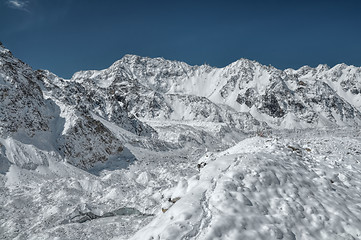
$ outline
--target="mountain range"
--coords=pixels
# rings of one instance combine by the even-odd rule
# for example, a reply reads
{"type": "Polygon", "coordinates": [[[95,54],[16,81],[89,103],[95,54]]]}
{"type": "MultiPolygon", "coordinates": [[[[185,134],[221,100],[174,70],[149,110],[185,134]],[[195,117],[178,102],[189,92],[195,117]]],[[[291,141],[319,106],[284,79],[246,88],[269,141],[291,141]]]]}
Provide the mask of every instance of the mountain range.
{"type": "MultiPolygon", "coordinates": [[[[75,233],[68,229],[69,235],[60,235],[58,227],[104,217],[106,211],[109,216],[139,211],[145,219],[151,219],[170,189],[174,187],[186,192],[182,184],[191,184],[190,180],[208,160],[197,161],[213,153],[226,151],[248,136],[271,137],[279,132],[296,134],[301,132],[347,130],[359,129],[361,122],[361,68],[342,64],[331,67],[322,64],[315,68],[304,66],[297,70],[291,69],[282,70],[246,59],[241,59],[223,68],[212,67],[207,65],[191,66],[183,62],[154,58],[126,55],[106,69],[75,72],[71,79],[64,79],[47,70],[34,70],[16,57],[0,43],[0,162],[1,190],[6,196],[2,200],[8,210],[1,210],[2,219],[0,233],[7,239],[38,239],[50,238],[54,234],[70,239],[75,233]],[[64,208],[69,199],[56,203],[57,209],[52,209],[46,204],[57,200],[49,179],[57,179],[55,185],[59,187],[63,184],[70,186],[65,194],[72,194],[69,189],[78,189],[78,201],[69,203],[72,207],[64,208]],[[48,214],[48,218],[30,222],[31,213],[18,213],[22,200],[16,201],[18,195],[25,199],[32,195],[46,198],[44,194],[48,194],[51,199],[38,200],[32,199],[30,204],[37,214],[48,214]],[[96,200],[90,198],[82,199],[84,192],[103,191],[96,200]],[[125,183],[129,193],[119,193],[125,187],[125,183]],[[125,202],[130,209],[124,211],[125,202]],[[151,165],[155,170],[146,171],[151,165]],[[29,227],[34,231],[23,231],[29,227]],[[199,169],[194,167],[198,161],[199,169]],[[55,210],[56,216],[50,212],[55,210]]],[[[150,220],[145,222],[122,232],[126,237],[130,237],[150,220]]],[[[168,194],[170,199],[180,196],[168,194]]],[[[133,225],[137,219],[133,217],[130,221],[133,225]]],[[[195,233],[189,237],[202,236],[195,233]]]]}

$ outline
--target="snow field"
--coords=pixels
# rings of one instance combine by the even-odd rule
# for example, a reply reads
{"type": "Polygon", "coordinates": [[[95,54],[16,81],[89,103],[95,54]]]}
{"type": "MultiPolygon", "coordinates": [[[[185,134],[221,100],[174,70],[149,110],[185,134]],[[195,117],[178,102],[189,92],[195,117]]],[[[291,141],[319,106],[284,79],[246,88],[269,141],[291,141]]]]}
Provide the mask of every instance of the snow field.
{"type": "Polygon", "coordinates": [[[215,154],[205,167],[201,169],[200,173],[182,185],[188,186],[185,194],[177,192],[180,199],[163,214],[159,214],[150,224],[139,231],[132,239],[314,239],[361,239],[361,206],[359,200],[361,196],[361,166],[357,162],[361,158],[356,154],[347,154],[343,149],[351,146],[356,149],[361,142],[346,138],[319,138],[295,141],[256,138],[245,140],[234,147],[224,152],[215,154]]]}

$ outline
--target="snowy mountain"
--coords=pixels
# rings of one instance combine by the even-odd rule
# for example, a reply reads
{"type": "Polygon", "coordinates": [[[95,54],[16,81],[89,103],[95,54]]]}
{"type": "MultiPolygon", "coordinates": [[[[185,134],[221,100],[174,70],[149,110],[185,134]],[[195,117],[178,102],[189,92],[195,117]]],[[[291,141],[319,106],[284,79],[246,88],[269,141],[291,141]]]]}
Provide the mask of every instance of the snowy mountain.
{"type": "MultiPolygon", "coordinates": [[[[99,161],[103,162],[107,160],[110,155],[122,152],[122,143],[106,128],[99,122],[90,117],[89,113],[83,112],[76,113],[70,108],[65,108],[49,98],[43,98],[45,93],[39,84],[39,75],[32,70],[29,66],[14,57],[10,51],[0,45],[0,78],[2,93],[2,100],[0,105],[1,113],[1,137],[5,141],[11,139],[18,141],[24,144],[31,144],[42,150],[53,151],[59,155],[59,159],[65,159],[75,165],[83,168],[87,168],[99,161]],[[68,117],[71,118],[71,122],[66,121],[68,117]]],[[[11,160],[14,164],[18,165],[23,161],[30,165],[33,165],[25,159],[17,159],[15,158],[11,160]]]]}
{"type": "Polygon", "coordinates": [[[321,65],[315,69],[304,67],[298,70],[287,69],[283,71],[245,59],[241,59],[224,68],[212,68],[208,66],[192,67],[184,63],[168,61],[160,58],[152,59],[127,55],[122,59],[114,64],[110,69],[124,69],[132,74],[144,85],[155,91],[167,94],[190,95],[194,96],[205,97],[214,103],[220,105],[226,105],[237,112],[249,113],[260,122],[265,122],[274,128],[302,128],[353,125],[360,123],[359,83],[361,78],[360,69],[352,66],[338,65],[331,69],[321,65]]]}
{"type": "Polygon", "coordinates": [[[361,239],[361,215],[359,203],[361,184],[361,161],[359,128],[361,121],[361,68],[341,64],[331,68],[325,65],[282,70],[245,59],[241,59],[223,68],[215,68],[207,65],[191,66],[182,62],[131,55],[126,55],[106,69],[76,72],[71,79],[64,79],[46,70],[33,70],[0,44],[0,196],[0,236],[4,239],[227,239],[361,239]]]}
{"type": "MultiPolygon", "coordinates": [[[[120,108],[117,103],[138,118],[149,120],[192,120],[212,122],[222,122],[238,129],[251,130],[257,121],[273,128],[282,129],[347,126],[360,125],[360,101],[359,96],[360,68],[343,65],[338,65],[332,68],[321,65],[316,68],[304,67],[298,70],[287,69],[283,71],[245,59],[241,59],[224,68],[213,68],[205,65],[201,66],[190,66],[183,62],[171,61],[160,58],[151,59],[132,55],[126,55],[107,69],[100,71],[84,71],[75,73],[70,82],[81,84],[86,88],[86,92],[96,91],[101,98],[96,104],[107,104],[108,109],[120,108]]],[[[96,109],[98,114],[109,119],[113,114],[107,113],[103,110],[96,109]]]]}

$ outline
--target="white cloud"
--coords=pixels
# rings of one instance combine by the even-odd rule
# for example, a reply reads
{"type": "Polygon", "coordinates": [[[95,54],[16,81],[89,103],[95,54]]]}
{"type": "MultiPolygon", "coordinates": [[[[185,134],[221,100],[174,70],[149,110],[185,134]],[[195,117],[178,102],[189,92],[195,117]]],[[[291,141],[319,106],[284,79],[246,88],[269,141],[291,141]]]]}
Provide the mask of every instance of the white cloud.
{"type": "Polygon", "coordinates": [[[27,1],[17,0],[8,0],[7,3],[9,7],[16,9],[27,11],[29,11],[26,7],[28,3],[27,1]]]}

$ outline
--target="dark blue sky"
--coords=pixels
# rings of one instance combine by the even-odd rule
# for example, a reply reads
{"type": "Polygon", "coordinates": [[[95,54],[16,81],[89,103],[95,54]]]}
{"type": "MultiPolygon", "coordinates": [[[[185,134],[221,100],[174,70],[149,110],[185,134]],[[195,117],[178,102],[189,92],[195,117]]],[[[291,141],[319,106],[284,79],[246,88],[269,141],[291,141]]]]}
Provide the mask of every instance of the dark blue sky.
{"type": "Polygon", "coordinates": [[[0,41],[18,57],[29,64],[35,69],[47,69],[63,77],[69,78],[75,71],[91,69],[104,69],[127,53],[153,57],[161,56],[168,59],[173,59],[199,65],[205,63],[215,66],[222,67],[242,57],[251,59],[283,69],[288,67],[297,68],[303,65],[317,66],[321,62],[331,66],[343,62],[361,67],[361,0],[319,1],[283,1],[279,0],[219,1],[166,1],[76,0],[0,0],[0,41]]]}

